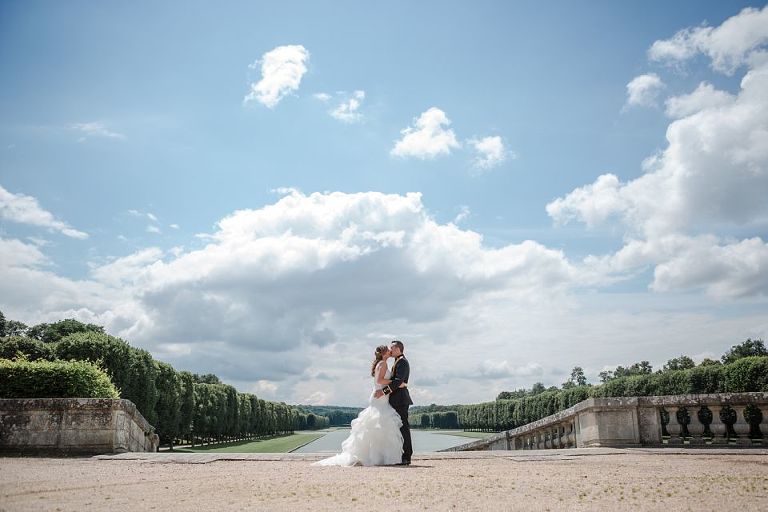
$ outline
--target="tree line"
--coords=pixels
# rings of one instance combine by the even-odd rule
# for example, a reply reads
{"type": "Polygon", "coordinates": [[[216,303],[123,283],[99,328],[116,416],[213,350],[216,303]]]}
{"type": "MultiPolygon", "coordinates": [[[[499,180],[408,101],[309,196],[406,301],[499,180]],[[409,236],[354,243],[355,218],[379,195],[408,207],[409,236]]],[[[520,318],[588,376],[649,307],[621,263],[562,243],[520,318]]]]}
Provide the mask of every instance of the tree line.
{"type": "Polygon", "coordinates": [[[290,433],[297,429],[318,429],[327,427],[330,423],[327,417],[284,404],[260,399],[254,394],[238,392],[233,386],[222,383],[215,374],[198,375],[187,371],[178,371],[167,363],[155,360],[148,351],[134,347],[123,340],[105,333],[102,326],[87,324],[71,319],[29,327],[18,321],[7,320],[0,311],[0,359],[13,359],[22,358],[28,361],[89,361],[104,369],[122,397],[132,401],[144,417],[154,426],[163,444],[173,445],[182,442],[196,444],[246,439],[290,433]]]}
{"type": "MultiPolygon", "coordinates": [[[[600,373],[600,384],[592,385],[588,383],[581,366],[574,368],[569,379],[560,386],[545,387],[540,381],[528,389],[501,392],[494,401],[476,404],[451,406],[434,406],[453,408],[457,414],[459,427],[466,430],[499,431],[513,429],[568,408],[590,397],[620,397],[735,392],[768,391],[768,353],[762,340],[747,339],[744,343],[733,346],[719,360],[705,359],[697,366],[691,357],[683,355],[670,360],[659,370],[655,371],[649,361],[643,361],[600,373]]],[[[760,421],[759,416],[754,416],[753,421],[760,421]]],[[[427,412],[429,408],[424,408],[419,412],[427,412]]],[[[419,417],[417,421],[428,422],[419,417]]]]}

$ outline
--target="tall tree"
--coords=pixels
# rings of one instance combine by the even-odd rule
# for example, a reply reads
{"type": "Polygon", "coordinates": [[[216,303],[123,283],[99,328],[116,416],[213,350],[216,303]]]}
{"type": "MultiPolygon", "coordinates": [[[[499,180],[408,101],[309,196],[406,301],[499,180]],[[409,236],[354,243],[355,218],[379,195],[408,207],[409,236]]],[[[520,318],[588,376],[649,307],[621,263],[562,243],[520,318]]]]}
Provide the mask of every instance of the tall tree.
{"type": "Polygon", "coordinates": [[[765,348],[763,340],[757,339],[753,340],[749,338],[741,344],[735,345],[722,356],[722,360],[723,364],[728,364],[745,357],[758,356],[764,356],[768,355],[768,350],[765,348]]]}

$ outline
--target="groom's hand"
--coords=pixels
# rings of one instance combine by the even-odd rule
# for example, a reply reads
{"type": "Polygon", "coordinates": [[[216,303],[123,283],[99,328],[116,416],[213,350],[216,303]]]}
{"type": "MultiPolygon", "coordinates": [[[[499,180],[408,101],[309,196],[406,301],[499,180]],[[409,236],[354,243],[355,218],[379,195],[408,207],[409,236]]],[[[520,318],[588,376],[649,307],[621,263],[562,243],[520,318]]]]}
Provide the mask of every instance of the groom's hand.
{"type": "Polygon", "coordinates": [[[384,392],[381,390],[376,390],[374,394],[374,397],[377,399],[382,397],[383,395],[384,397],[384,392]]]}

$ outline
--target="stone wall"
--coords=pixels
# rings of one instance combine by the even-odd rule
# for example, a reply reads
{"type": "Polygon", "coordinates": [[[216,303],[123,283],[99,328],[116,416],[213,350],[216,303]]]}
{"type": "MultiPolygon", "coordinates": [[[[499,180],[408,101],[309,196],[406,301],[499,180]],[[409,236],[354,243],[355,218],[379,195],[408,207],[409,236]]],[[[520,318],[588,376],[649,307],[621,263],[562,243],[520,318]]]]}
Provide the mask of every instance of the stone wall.
{"type": "Polygon", "coordinates": [[[758,443],[763,447],[768,439],[768,392],[734,393],[612,398],[590,398],[567,409],[520,427],[487,438],[451,448],[445,451],[542,449],[550,448],[595,447],[680,446],[751,446],[758,443]],[[748,405],[761,410],[762,418],[759,424],[750,425],[745,414],[748,405]],[[719,414],[725,408],[731,409],[733,421],[724,423],[719,414]],[[677,412],[682,409],[687,412],[688,422],[683,425],[677,421],[677,412]],[[699,412],[706,408],[711,418],[706,424],[700,420],[699,412]]]}
{"type": "Polygon", "coordinates": [[[0,399],[0,452],[27,455],[86,455],[112,453],[157,451],[159,440],[152,427],[129,400],[119,399],[68,398],[37,398],[33,399],[0,399]]]}

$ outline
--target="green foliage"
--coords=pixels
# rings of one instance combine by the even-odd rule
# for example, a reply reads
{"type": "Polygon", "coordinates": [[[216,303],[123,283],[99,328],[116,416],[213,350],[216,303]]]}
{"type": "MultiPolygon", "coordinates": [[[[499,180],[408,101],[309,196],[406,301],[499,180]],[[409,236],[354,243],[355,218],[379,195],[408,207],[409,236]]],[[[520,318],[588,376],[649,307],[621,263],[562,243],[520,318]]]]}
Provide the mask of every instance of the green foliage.
{"type": "Polygon", "coordinates": [[[683,355],[669,360],[663,367],[663,372],[669,371],[682,370],[694,368],[696,366],[694,361],[690,357],[683,355]]]}
{"type": "Polygon", "coordinates": [[[25,336],[28,328],[27,325],[19,321],[13,320],[6,320],[4,328],[4,336],[25,336]]]}
{"type": "Polygon", "coordinates": [[[327,406],[303,405],[298,405],[299,409],[308,413],[312,413],[318,416],[322,416],[327,417],[330,426],[340,426],[349,425],[353,419],[355,419],[362,409],[360,408],[349,407],[327,406]]]}
{"type": "Polygon", "coordinates": [[[600,372],[599,376],[602,383],[606,383],[613,379],[641,375],[647,375],[652,373],[652,365],[647,361],[642,361],[638,363],[634,363],[628,367],[618,366],[614,371],[606,371],[600,372]]]}
{"type": "Polygon", "coordinates": [[[91,332],[104,333],[104,327],[93,324],[86,324],[73,319],[67,319],[49,324],[47,323],[42,323],[29,328],[27,332],[27,336],[46,343],[54,343],[71,334],[79,332],[91,332]]]}
{"type": "Polygon", "coordinates": [[[196,383],[215,384],[221,384],[220,378],[214,374],[192,374],[193,381],[196,383]]]}
{"type": "Polygon", "coordinates": [[[725,388],[726,392],[768,391],[768,357],[751,356],[742,358],[737,360],[731,364],[724,366],[725,388]]]}
{"type": "Polygon", "coordinates": [[[55,345],[56,354],[59,359],[70,360],[84,360],[100,363],[111,377],[112,381],[120,391],[122,397],[132,401],[144,417],[153,425],[157,423],[155,407],[158,397],[156,385],[156,369],[154,360],[147,351],[131,347],[128,343],[121,339],[106,334],[90,331],[84,331],[69,335],[55,345]]]}
{"type": "Polygon", "coordinates": [[[738,345],[734,345],[728,352],[722,356],[722,360],[723,364],[730,364],[741,358],[757,356],[768,356],[768,351],[766,349],[762,340],[753,340],[748,338],[746,341],[738,345]]]}
{"type": "Polygon", "coordinates": [[[29,360],[54,360],[56,357],[53,347],[34,339],[22,336],[11,336],[6,338],[0,338],[0,358],[13,359],[20,355],[29,360]]]}
{"type": "Polygon", "coordinates": [[[182,377],[169,364],[162,362],[156,362],[156,388],[158,392],[158,397],[155,407],[155,415],[157,419],[155,426],[160,438],[161,443],[172,445],[174,440],[182,434],[182,410],[181,410],[183,390],[182,377]]]}
{"type": "Polygon", "coordinates": [[[0,398],[119,398],[119,393],[104,371],[94,364],[83,361],[48,361],[42,360],[36,361],[0,359],[0,398]]]}
{"type": "Polygon", "coordinates": [[[768,391],[768,357],[741,357],[728,365],[710,364],[684,369],[650,373],[650,365],[637,364],[629,367],[629,372],[620,372],[624,376],[612,377],[599,386],[574,386],[561,390],[547,390],[536,394],[520,393],[513,399],[500,399],[493,402],[456,406],[460,428],[480,430],[505,430],[515,428],[568,408],[590,397],[658,396],[663,395],[720,393],[735,392],[768,391]]]}

